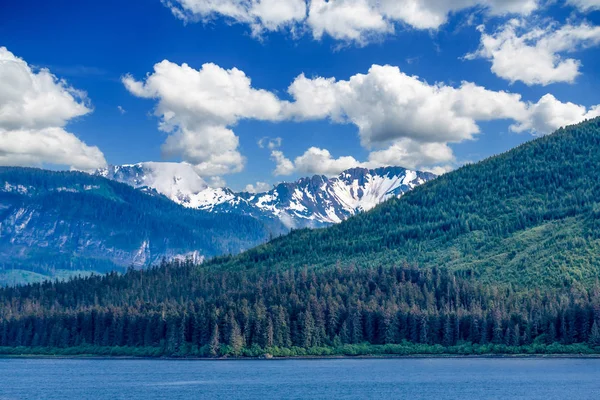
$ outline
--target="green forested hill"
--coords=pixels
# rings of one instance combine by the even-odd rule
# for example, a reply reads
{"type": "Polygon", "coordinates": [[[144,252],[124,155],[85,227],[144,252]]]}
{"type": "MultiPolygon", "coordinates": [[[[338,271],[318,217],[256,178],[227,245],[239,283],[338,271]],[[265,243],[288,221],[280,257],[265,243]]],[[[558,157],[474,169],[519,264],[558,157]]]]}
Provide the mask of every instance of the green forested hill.
{"type": "Polygon", "coordinates": [[[553,134],[530,142],[508,152],[447,174],[418,188],[399,199],[391,200],[368,213],[362,214],[334,227],[317,231],[301,230],[245,253],[238,257],[215,260],[211,265],[228,268],[322,266],[354,263],[357,267],[407,264],[420,267],[439,267],[472,272],[482,279],[529,285],[547,284],[555,286],[575,282],[594,282],[600,270],[600,118],[559,130],[553,134]]]}
{"type": "Polygon", "coordinates": [[[140,268],[149,266],[160,261],[162,257],[170,258],[180,256],[212,257],[223,254],[234,254],[268,240],[269,231],[262,223],[250,217],[209,213],[185,208],[156,193],[146,193],[107,179],[78,172],[56,172],[37,169],[0,167],[0,284],[8,284],[94,272],[124,271],[131,266],[140,268]]]}
{"type": "Polygon", "coordinates": [[[570,127],[483,162],[461,168],[371,211],[328,229],[297,231],[240,255],[221,257],[203,264],[172,262],[149,270],[0,289],[0,354],[67,354],[209,356],[408,354],[483,354],[600,353],[600,285],[598,281],[599,228],[600,118],[570,127]]]}

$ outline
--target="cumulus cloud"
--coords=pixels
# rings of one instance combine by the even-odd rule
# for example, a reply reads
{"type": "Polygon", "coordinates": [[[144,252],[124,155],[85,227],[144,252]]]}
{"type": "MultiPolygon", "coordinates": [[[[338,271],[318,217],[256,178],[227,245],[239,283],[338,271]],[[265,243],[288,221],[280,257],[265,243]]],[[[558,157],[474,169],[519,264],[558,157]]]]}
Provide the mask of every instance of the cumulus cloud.
{"type": "Polygon", "coordinates": [[[282,103],[275,95],[267,91],[254,89],[249,78],[237,68],[226,70],[214,64],[204,64],[199,71],[185,64],[178,65],[165,60],[155,65],[153,73],[149,74],[143,83],[128,75],[122,79],[126,88],[135,96],[158,100],[153,114],[160,118],[159,128],[169,134],[162,148],[166,157],[179,157],[195,166],[199,174],[207,177],[239,172],[243,169],[245,160],[238,150],[239,140],[231,128],[240,120],[249,119],[268,121],[280,120],[282,103]]]}
{"type": "Polygon", "coordinates": [[[439,174],[445,172],[453,168],[456,163],[456,159],[452,150],[447,143],[422,143],[409,139],[401,139],[386,149],[372,152],[369,155],[369,166],[374,167],[394,165],[420,170],[426,170],[439,174]]]}
{"type": "Polygon", "coordinates": [[[256,184],[249,184],[245,187],[244,191],[250,193],[263,193],[268,191],[272,189],[272,185],[269,184],[264,182],[256,182],[256,184]]]}
{"type": "Polygon", "coordinates": [[[207,183],[208,183],[209,187],[214,188],[222,188],[226,187],[227,183],[226,182],[222,177],[218,176],[212,176],[214,177],[210,177],[207,183]]]}
{"type": "Polygon", "coordinates": [[[520,132],[527,131],[546,134],[564,125],[576,123],[593,115],[597,107],[587,110],[584,106],[561,102],[550,95],[543,96],[537,103],[523,101],[520,94],[501,91],[493,91],[469,82],[462,82],[458,88],[440,83],[430,84],[416,76],[409,76],[396,67],[373,65],[367,74],[357,74],[346,80],[319,77],[311,78],[301,75],[287,89],[295,101],[282,106],[289,118],[300,120],[323,119],[328,118],[335,123],[351,123],[357,126],[362,144],[368,148],[385,146],[406,139],[422,143],[456,143],[472,139],[480,133],[479,122],[497,120],[515,121],[512,130],[520,132]],[[550,98],[555,111],[564,117],[546,118],[545,125],[535,121],[546,108],[550,98]],[[579,112],[568,111],[575,109],[579,112]]]}
{"type": "Polygon", "coordinates": [[[278,151],[278,157],[273,159],[279,162],[276,168],[280,168],[280,160],[285,160],[287,166],[283,175],[298,173],[305,175],[315,175],[335,176],[346,170],[358,167],[369,169],[387,166],[399,166],[441,174],[453,169],[457,163],[451,148],[446,143],[421,143],[408,139],[402,139],[385,149],[371,152],[366,162],[361,162],[350,156],[333,157],[329,150],[315,147],[311,147],[303,154],[292,161],[285,157],[282,152],[278,151]]]}
{"type": "Polygon", "coordinates": [[[487,12],[492,15],[498,15],[515,14],[528,15],[539,7],[539,0],[449,0],[441,1],[419,0],[381,0],[371,2],[389,19],[393,21],[399,21],[418,29],[436,29],[447,22],[448,14],[471,8],[478,8],[487,12]]]}
{"type": "MultiPolygon", "coordinates": [[[[314,39],[319,40],[326,35],[340,41],[366,44],[369,40],[393,33],[397,25],[409,26],[416,29],[437,29],[447,22],[448,16],[453,13],[469,9],[479,9],[491,15],[502,15],[509,14],[528,15],[539,7],[539,0],[328,0],[163,0],[164,4],[169,7],[175,16],[187,22],[200,21],[207,22],[219,17],[238,23],[249,25],[253,34],[259,36],[266,31],[275,31],[285,29],[295,32],[305,29],[311,32],[314,39]]],[[[584,2],[594,0],[572,0],[584,2]]]]}
{"type": "Polygon", "coordinates": [[[0,130],[0,165],[21,166],[38,166],[42,163],[47,163],[70,166],[75,169],[84,170],[91,170],[105,166],[106,162],[102,153],[97,147],[88,146],[74,135],[59,127],[51,127],[40,129],[32,129],[0,130]]]}
{"type": "Polygon", "coordinates": [[[385,19],[381,11],[372,6],[368,0],[340,0],[334,1],[316,0],[312,0],[310,4],[309,13],[307,23],[311,30],[314,38],[320,40],[325,33],[335,39],[347,41],[354,41],[360,43],[364,43],[369,36],[385,34],[395,31],[393,23],[385,19]]]}
{"type": "Polygon", "coordinates": [[[305,153],[299,156],[293,161],[287,158],[282,151],[276,150],[272,151],[271,158],[276,164],[276,168],[273,173],[275,176],[286,175],[291,175],[297,173],[308,175],[319,175],[334,176],[345,170],[352,168],[366,165],[361,163],[351,156],[343,156],[335,159],[328,150],[311,146],[305,153]]]}
{"type": "Polygon", "coordinates": [[[600,105],[594,106],[588,110],[586,107],[569,102],[564,103],[558,100],[552,94],[546,94],[536,103],[529,106],[527,118],[511,126],[511,130],[515,132],[530,132],[534,134],[541,135],[550,133],[558,128],[582,121],[600,116],[600,105]]]}
{"type": "Polygon", "coordinates": [[[356,159],[350,156],[345,156],[338,158],[333,158],[331,154],[328,150],[315,147],[311,147],[302,155],[296,158],[294,163],[296,171],[299,172],[309,174],[316,174],[330,176],[336,175],[345,170],[356,167],[361,165],[356,159]]]}
{"type": "Polygon", "coordinates": [[[271,159],[276,163],[276,167],[273,173],[276,176],[284,176],[293,174],[295,171],[295,167],[292,161],[286,157],[282,151],[278,150],[273,150],[271,153],[271,159]]]}
{"type": "Polygon", "coordinates": [[[162,0],[164,4],[170,9],[175,16],[187,22],[193,22],[197,21],[208,22],[220,16],[234,22],[246,24],[250,26],[254,35],[258,36],[264,31],[275,31],[287,26],[292,27],[296,23],[305,19],[307,7],[305,0],[162,0]]]}
{"type": "Polygon", "coordinates": [[[458,142],[471,139],[480,131],[477,122],[498,119],[522,119],[526,114],[526,104],[521,101],[521,95],[492,91],[465,81],[457,88],[440,84],[429,84],[415,76],[405,75],[398,67],[373,65],[367,74],[358,74],[345,81],[318,77],[310,79],[301,74],[290,86],[289,93],[296,100],[285,109],[292,117],[300,120],[329,118],[335,123],[351,123],[357,126],[362,143],[365,147],[382,146],[404,138],[425,142],[458,142]]]}
{"type": "Polygon", "coordinates": [[[346,80],[300,75],[289,85],[288,92],[291,100],[281,100],[273,93],[252,87],[250,79],[238,69],[225,70],[213,64],[206,64],[199,70],[162,61],[142,83],[129,76],[124,77],[123,82],[130,92],[139,97],[157,99],[155,113],[160,119],[159,128],[169,134],[162,148],[166,156],[179,157],[195,166],[199,174],[207,178],[242,171],[245,160],[239,150],[239,140],[232,129],[239,120],[285,121],[327,120],[336,124],[351,124],[356,126],[361,143],[371,153],[365,163],[348,156],[334,158],[327,149],[312,147],[292,161],[280,150],[281,138],[263,137],[257,144],[271,151],[271,158],[276,164],[274,175],[290,175],[296,173],[334,175],[353,166],[399,165],[415,169],[446,170],[456,163],[450,144],[475,139],[481,130],[479,124],[486,121],[505,120],[511,122],[510,129],[515,132],[530,132],[536,135],[548,134],[557,128],[597,115],[600,107],[588,109],[584,106],[562,102],[550,95],[543,96],[538,102],[525,102],[519,94],[502,91],[493,91],[469,82],[463,82],[457,86],[427,82],[418,77],[405,74],[398,67],[373,65],[366,74],[357,74],[346,80]]]}
{"type": "Polygon", "coordinates": [[[119,105],[118,107],[117,105],[117,110],[118,110],[121,115],[122,113],[122,115],[126,113],[126,111],[123,107],[119,105]]]}
{"type": "Polygon", "coordinates": [[[484,58],[491,61],[492,65],[491,69],[494,74],[511,82],[521,81],[528,85],[546,85],[558,82],[564,82],[573,83],[580,73],[581,62],[573,58],[566,58],[565,54],[600,44],[600,27],[594,26],[584,23],[577,25],[567,24],[561,27],[557,28],[556,24],[550,24],[544,27],[529,27],[521,20],[513,19],[492,34],[486,34],[483,27],[479,28],[482,34],[480,46],[477,51],[466,55],[466,59],[484,58]]]}
{"type": "MultiPolygon", "coordinates": [[[[356,125],[363,146],[372,150],[366,164],[354,160],[357,165],[377,166],[386,165],[397,165],[440,172],[456,164],[455,157],[449,144],[474,139],[480,132],[479,122],[498,120],[512,121],[511,130],[515,132],[528,132],[538,135],[547,134],[562,126],[572,124],[597,115],[600,108],[596,106],[588,110],[584,106],[561,102],[551,95],[544,96],[536,103],[523,101],[521,95],[502,91],[493,91],[469,82],[463,82],[457,87],[437,83],[430,84],[416,76],[405,75],[398,67],[373,65],[367,74],[357,74],[346,80],[318,77],[311,78],[301,75],[291,84],[288,91],[294,101],[283,107],[289,118],[297,120],[328,119],[334,123],[350,123],[356,125]]],[[[328,166],[342,164],[329,162],[326,157],[319,162],[326,171],[328,166]]],[[[322,151],[307,155],[307,159],[317,154],[324,155],[322,151]]],[[[297,160],[294,164],[297,171],[297,160]]]]}
{"type": "Polygon", "coordinates": [[[567,0],[567,3],[576,7],[581,11],[585,12],[600,9],[600,0],[567,0]]]}
{"type": "Polygon", "coordinates": [[[47,163],[65,165],[78,169],[91,169],[105,166],[106,162],[102,153],[97,147],[88,146],[71,133],[62,129],[71,119],[91,113],[91,107],[85,93],[71,87],[64,81],[57,78],[46,69],[35,71],[22,59],[17,57],[5,47],[0,47],[0,121],[0,165],[38,166],[47,163]]]}

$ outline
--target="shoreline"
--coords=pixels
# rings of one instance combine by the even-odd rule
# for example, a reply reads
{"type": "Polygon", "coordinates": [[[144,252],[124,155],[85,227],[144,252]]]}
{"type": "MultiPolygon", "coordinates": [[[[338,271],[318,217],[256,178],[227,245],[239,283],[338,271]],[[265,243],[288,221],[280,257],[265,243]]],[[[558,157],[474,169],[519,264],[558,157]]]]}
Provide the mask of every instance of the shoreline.
{"type": "Polygon", "coordinates": [[[349,356],[324,356],[270,357],[180,357],[117,356],[103,356],[90,354],[72,355],[56,355],[22,354],[20,355],[0,354],[0,360],[5,359],[43,359],[66,360],[150,360],[177,361],[278,361],[301,360],[375,360],[379,359],[383,360],[400,359],[600,359],[600,354],[505,354],[471,355],[441,354],[434,355],[426,354],[421,355],[417,354],[413,355],[371,355],[349,356]]]}

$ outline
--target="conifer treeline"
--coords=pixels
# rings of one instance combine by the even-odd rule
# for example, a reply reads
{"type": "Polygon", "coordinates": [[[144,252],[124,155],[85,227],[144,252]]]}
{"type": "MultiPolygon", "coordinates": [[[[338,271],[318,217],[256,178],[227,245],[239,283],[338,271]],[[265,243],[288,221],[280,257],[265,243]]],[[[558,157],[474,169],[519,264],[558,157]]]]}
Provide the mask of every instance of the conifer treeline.
{"type": "Polygon", "coordinates": [[[468,343],[516,346],[558,343],[566,344],[585,343],[600,347],[600,286],[584,289],[514,291],[508,286],[501,288],[480,284],[473,278],[435,269],[422,270],[405,267],[366,269],[336,267],[327,270],[249,271],[213,271],[189,264],[171,263],[149,271],[133,271],[123,276],[113,274],[103,277],[84,278],[65,283],[47,283],[0,290],[0,346],[20,346],[66,348],[83,345],[145,347],[160,348],[160,354],[177,355],[239,355],[245,349],[338,347],[347,344],[367,343],[377,345],[409,342],[433,345],[453,346],[468,343]]]}

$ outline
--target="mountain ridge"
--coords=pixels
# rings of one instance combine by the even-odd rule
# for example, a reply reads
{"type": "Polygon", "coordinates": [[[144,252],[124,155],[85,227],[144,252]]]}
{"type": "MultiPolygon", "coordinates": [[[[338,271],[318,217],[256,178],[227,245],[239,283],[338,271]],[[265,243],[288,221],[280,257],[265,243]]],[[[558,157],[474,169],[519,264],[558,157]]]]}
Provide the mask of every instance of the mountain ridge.
{"type": "Polygon", "coordinates": [[[206,211],[221,213],[234,213],[253,216],[265,220],[279,219],[287,228],[321,227],[340,222],[357,213],[368,210],[391,197],[400,196],[417,186],[435,178],[434,174],[406,169],[401,167],[384,167],[375,169],[355,168],[344,171],[337,176],[329,178],[323,175],[301,178],[293,182],[282,182],[273,186],[270,191],[259,193],[235,192],[227,188],[212,188],[194,172],[192,165],[184,163],[162,163],[149,162],[117,166],[97,170],[95,174],[125,183],[140,189],[149,188],[154,189],[181,205],[206,211]]]}
{"type": "Polygon", "coordinates": [[[192,258],[196,261],[222,254],[236,253],[267,240],[272,235],[264,224],[253,218],[240,215],[213,214],[181,207],[158,193],[139,191],[121,183],[85,173],[52,171],[30,168],[0,167],[0,178],[4,183],[0,187],[0,283],[9,272],[16,280],[15,269],[22,275],[40,274],[36,277],[68,276],[70,272],[77,273],[124,271],[131,266],[138,268],[150,266],[165,258],[192,258]]]}

